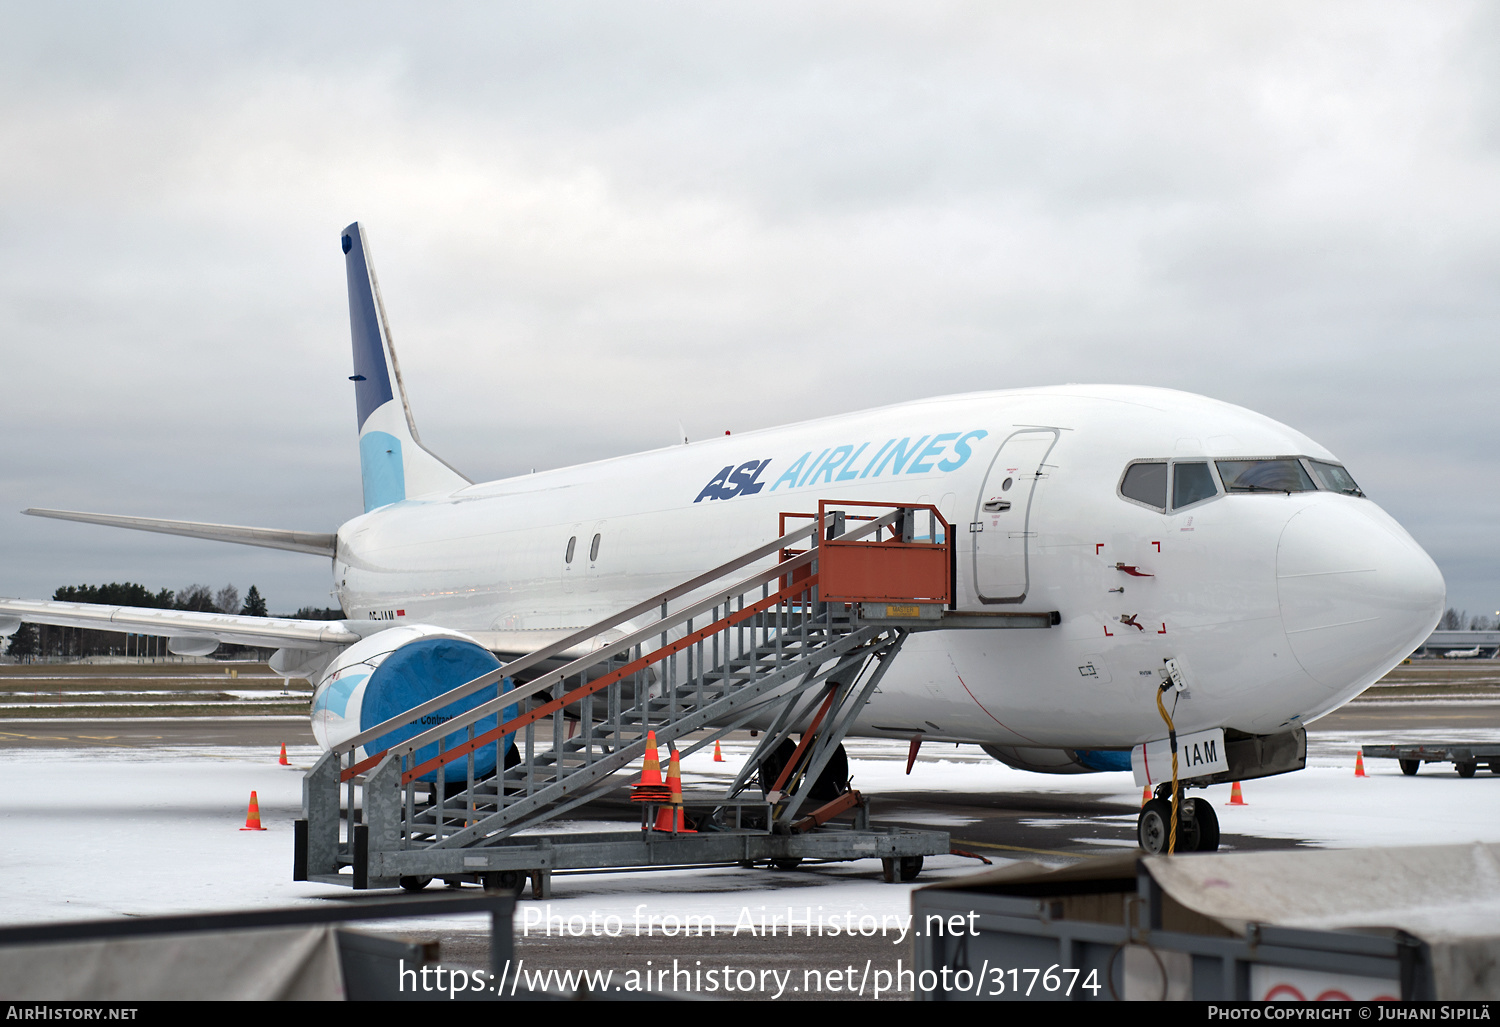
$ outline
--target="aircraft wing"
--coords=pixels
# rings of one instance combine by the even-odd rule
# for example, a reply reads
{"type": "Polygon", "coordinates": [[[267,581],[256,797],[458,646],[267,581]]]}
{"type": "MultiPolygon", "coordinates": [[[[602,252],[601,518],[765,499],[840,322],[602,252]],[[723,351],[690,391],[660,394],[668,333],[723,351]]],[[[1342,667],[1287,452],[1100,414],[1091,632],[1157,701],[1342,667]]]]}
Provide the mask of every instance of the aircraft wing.
{"type": "Polygon", "coordinates": [[[209,639],[242,645],[313,650],[343,647],[391,625],[386,622],[301,620],[285,618],[267,618],[215,613],[0,598],[0,634],[11,634],[24,622],[182,638],[209,639]]]}
{"type": "MultiPolygon", "coordinates": [[[[0,598],[0,636],[14,633],[22,622],[133,633],[163,637],[202,639],[234,644],[315,652],[341,648],[393,626],[391,621],[350,620],[336,621],[271,618],[189,611],[0,598]]],[[[504,659],[522,656],[577,632],[576,627],[547,630],[475,631],[465,632],[504,659]]],[[[556,655],[568,658],[581,656],[621,635],[618,630],[611,630],[556,655]]]]}

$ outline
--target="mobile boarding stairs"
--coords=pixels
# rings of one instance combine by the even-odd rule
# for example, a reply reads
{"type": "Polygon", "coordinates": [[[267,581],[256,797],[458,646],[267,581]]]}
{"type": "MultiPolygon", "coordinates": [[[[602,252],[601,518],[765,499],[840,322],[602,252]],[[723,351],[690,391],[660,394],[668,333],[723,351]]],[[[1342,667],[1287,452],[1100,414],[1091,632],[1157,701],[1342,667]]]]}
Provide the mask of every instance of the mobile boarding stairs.
{"type": "Polygon", "coordinates": [[[780,538],[379,724],[327,752],[305,776],[303,819],[297,821],[294,878],[366,888],[422,888],[433,878],[519,892],[528,875],[538,898],[548,895],[553,870],[724,864],[795,866],[800,860],[882,859],[886,880],[915,878],[923,856],[949,852],[947,833],[871,827],[866,799],[843,781],[841,742],[913,630],[1050,627],[1058,618],[1052,613],[958,613],[953,610],[955,564],[951,530],[933,506],[821,501],[817,514],[782,514],[780,538]],[[638,773],[650,730],[664,751],[679,745],[686,756],[752,724],[763,728],[758,746],[723,792],[685,795],[681,808],[660,800],[640,802],[640,829],[547,834],[543,825],[628,784],[621,772],[638,773]],[[495,697],[423,730],[421,722],[488,687],[495,697]],[[498,746],[494,773],[476,776],[474,754],[486,746],[498,746]],[[365,757],[360,748],[394,733],[406,739],[365,757]],[[787,520],[811,521],[788,532],[787,520]]]}

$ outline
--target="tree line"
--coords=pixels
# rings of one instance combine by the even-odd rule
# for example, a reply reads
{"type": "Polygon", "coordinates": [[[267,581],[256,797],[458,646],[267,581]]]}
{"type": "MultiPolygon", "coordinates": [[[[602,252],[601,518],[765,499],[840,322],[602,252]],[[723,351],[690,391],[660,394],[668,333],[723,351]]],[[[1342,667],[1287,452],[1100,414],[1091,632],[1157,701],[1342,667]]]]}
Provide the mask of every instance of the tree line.
{"type": "MultiPolygon", "coordinates": [[[[56,589],[51,599],[62,602],[231,614],[256,617],[268,617],[268,606],[257,586],[252,585],[242,598],[233,583],[217,589],[194,582],[179,591],[163,588],[153,592],[146,586],[131,582],[96,585],[63,586],[56,589]]],[[[167,655],[166,637],[26,623],[10,637],[6,655],[19,658],[50,656],[73,658],[102,655],[167,655]]],[[[341,609],[302,607],[294,614],[277,615],[298,619],[336,620],[345,618],[341,609]]],[[[221,655],[249,652],[248,647],[225,645],[220,648],[221,655]]]]}
{"type": "Polygon", "coordinates": [[[1450,607],[1446,609],[1438,625],[1438,630],[1494,630],[1500,627],[1500,619],[1493,619],[1480,615],[1470,616],[1466,610],[1458,610],[1450,607]]]}

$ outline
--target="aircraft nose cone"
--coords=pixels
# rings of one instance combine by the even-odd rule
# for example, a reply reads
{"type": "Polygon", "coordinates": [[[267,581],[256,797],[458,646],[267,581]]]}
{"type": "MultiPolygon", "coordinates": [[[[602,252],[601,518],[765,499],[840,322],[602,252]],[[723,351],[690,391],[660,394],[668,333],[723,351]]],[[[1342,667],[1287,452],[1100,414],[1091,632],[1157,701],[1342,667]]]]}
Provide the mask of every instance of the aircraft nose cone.
{"type": "Polygon", "coordinates": [[[1328,496],[1292,516],[1278,541],[1277,582],[1283,624],[1293,653],[1307,674],[1332,690],[1366,686],[1413,651],[1430,634],[1442,614],[1446,588],[1440,572],[1426,552],[1387,514],[1370,501],[1328,496]]]}

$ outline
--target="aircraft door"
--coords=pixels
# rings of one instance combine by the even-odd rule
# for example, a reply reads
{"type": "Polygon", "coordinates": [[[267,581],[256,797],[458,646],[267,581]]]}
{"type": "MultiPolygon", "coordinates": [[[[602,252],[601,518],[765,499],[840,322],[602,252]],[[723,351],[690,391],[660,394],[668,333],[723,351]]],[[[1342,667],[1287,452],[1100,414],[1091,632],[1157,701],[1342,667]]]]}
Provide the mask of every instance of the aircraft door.
{"type": "Polygon", "coordinates": [[[1029,573],[1030,540],[1036,533],[1032,513],[1035,497],[1049,470],[1045,462],[1059,438],[1057,429],[1029,429],[1016,432],[1007,438],[991,463],[969,530],[973,541],[975,588],[980,602],[987,604],[1023,602],[1030,588],[1029,573]]]}

